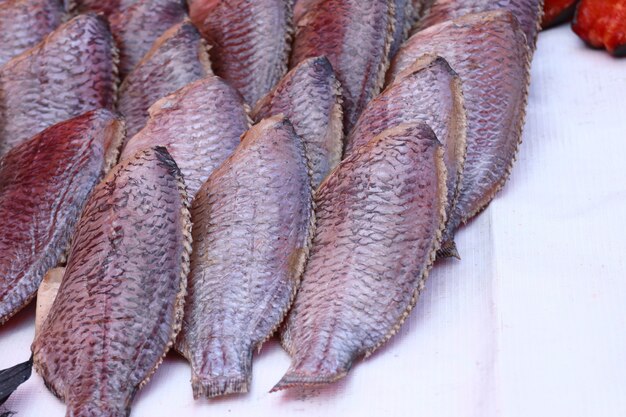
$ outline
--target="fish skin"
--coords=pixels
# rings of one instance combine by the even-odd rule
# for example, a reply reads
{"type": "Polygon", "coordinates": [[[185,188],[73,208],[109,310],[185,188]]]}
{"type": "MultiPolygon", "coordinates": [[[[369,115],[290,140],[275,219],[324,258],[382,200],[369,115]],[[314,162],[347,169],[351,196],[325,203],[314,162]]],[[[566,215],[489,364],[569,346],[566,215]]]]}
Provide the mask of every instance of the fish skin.
{"type": "Polygon", "coordinates": [[[138,0],[69,0],[73,2],[77,13],[86,13],[90,12],[101,13],[107,18],[113,14],[124,10],[133,5],[138,0]]]}
{"type": "Polygon", "coordinates": [[[321,185],[316,194],[316,231],[309,260],[297,295],[282,334],[283,345],[292,358],[291,367],[272,391],[299,386],[320,385],[333,382],[345,376],[356,358],[369,355],[397,332],[415,304],[435,257],[445,220],[446,178],[443,151],[432,130],[423,122],[397,126],[384,132],[346,158],[321,185]]]}
{"type": "Polygon", "coordinates": [[[229,157],[239,144],[241,136],[248,130],[251,124],[243,99],[237,91],[217,76],[209,76],[192,83],[172,94],[158,101],[149,108],[150,118],[144,128],[127,143],[122,153],[121,160],[134,155],[139,149],[156,145],[165,146],[183,173],[189,196],[193,198],[202,185],[213,171],[217,168],[229,157]]]}
{"type": "Polygon", "coordinates": [[[402,44],[407,38],[410,30],[416,22],[419,10],[416,7],[413,0],[394,0],[394,25],[393,40],[390,49],[389,57],[392,59],[400,48],[402,44]]]}
{"type": "Polygon", "coordinates": [[[293,29],[292,24],[292,0],[194,0],[189,3],[189,15],[212,47],[210,51],[214,72],[239,90],[247,103],[252,107],[273,88],[287,71],[287,67],[293,29]]]}
{"type": "Polygon", "coordinates": [[[483,210],[507,181],[520,143],[525,114],[530,76],[530,53],[526,45],[526,40],[516,18],[509,12],[501,10],[470,15],[437,25],[415,34],[407,41],[394,60],[388,74],[390,81],[418,57],[426,53],[437,54],[444,57],[461,78],[467,116],[467,152],[458,201],[444,233],[444,241],[452,241],[455,230],[483,210]]]}
{"type": "MultiPolygon", "coordinates": [[[[432,55],[425,55],[418,58],[414,63],[395,79],[393,83],[369,103],[347,140],[345,155],[349,155],[353,150],[365,144],[374,137],[389,128],[405,123],[424,121],[431,127],[444,148],[444,161],[447,172],[447,203],[446,210],[447,218],[451,218],[459,195],[459,185],[462,180],[466,151],[467,122],[460,78],[443,58],[432,55]]],[[[451,240],[442,243],[442,249],[448,251],[450,255],[455,256],[455,243],[451,240]]]]}
{"type": "Polygon", "coordinates": [[[447,21],[456,19],[469,14],[500,10],[500,9],[509,10],[518,20],[522,29],[527,37],[527,44],[531,51],[535,51],[537,36],[541,28],[540,25],[543,14],[543,0],[436,0],[423,19],[418,22],[418,30],[422,30],[428,27],[447,21]]]}
{"type": "Polygon", "coordinates": [[[393,1],[389,0],[326,0],[315,4],[305,16],[298,21],[291,59],[292,68],[307,58],[325,55],[331,63],[342,86],[344,118],[344,133],[349,132],[368,101],[380,92],[387,66],[394,28],[393,1]]]}
{"type": "Polygon", "coordinates": [[[343,148],[342,110],[341,103],[341,88],[330,63],[326,57],[317,57],[305,60],[291,70],[267,96],[260,100],[252,113],[253,120],[258,121],[273,115],[284,114],[292,123],[297,134],[303,139],[306,152],[312,171],[312,184],[314,191],[333,168],[337,167],[341,159],[343,148]]]}
{"type": "Polygon", "coordinates": [[[120,57],[119,72],[122,79],[130,72],[150,49],[153,43],[166,31],[171,27],[183,21],[186,17],[186,8],[183,0],[139,0],[128,8],[112,14],[109,18],[112,32],[120,51],[120,57]]]}
{"type": "Polygon", "coordinates": [[[195,27],[187,20],[167,30],[155,43],[150,50],[122,82],[119,93],[118,109],[127,120],[127,130],[129,139],[143,128],[149,117],[148,110],[156,101],[172,93],[190,83],[211,74],[211,66],[206,44],[195,27]]]}
{"type": "Polygon", "coordinates": [[[295,0],[294,7],[293,17],[293,21],[297,23],[299,19],[303,16],[313,7],[315,3],[320,0],[295,0]]]}
{"type": "Polygon", "coordinates": [[[36,45],[65,20],[66,14],[62,1],[58,0],[6,0],[0,8],[0,67],[12,58],[36,45]]]}
{"type": "Polygon", "coordinates": [[[115,101],[117,81],[117,52],[107,23],[102,17],[92,14],[77,16],[54,31],[42,42],[33,48],[12,59],[0,68],[0,143],[0,156],[5,154],[11,148],[27,140],[47,127],[97,108],[113,109],[115,101]]]}
{"type": "Polygon", "coordinates": [[[296,291],[308,252],[314,221],[311,186],[303,144],[283,115],[267,119],[254,126],[244,137],[240,146],[228,160],[214,172],[198,193],[192,207],[194,247],[183,330],[178,340],[178,350],[191,362],[193,394],[195,398],[247,392],[251,378],[252,354],[277,328],[290,306],[296,291]]]}
{"type": "Polygon", "coordinates": [[[127,416],[135,393],[144,385],[159,365],[172,344],[181,324],[191,245],[191,225],[182,175],[164,147],[141,150],[135,156],[115,166],[93,192],[84,209],[73,240],[64,277],[49,314],[32,346],[35,368],[52,392],[67,403],[67,416],[111,417],[127,416]]]}
{"type": "Polygon", "coordinates": [[[50,127],[8,153],[0,160],[0,214],[3,221],[0,236],[0,249],[3,255],[0,261],[0,324],[5,322],[33,298],[45,273],[59,263],[67,250],[81,210],[93,188],[104,174],[116,162],[123,133],[123,124],[119,118],[106,110],[96,110],[50,127]]]}

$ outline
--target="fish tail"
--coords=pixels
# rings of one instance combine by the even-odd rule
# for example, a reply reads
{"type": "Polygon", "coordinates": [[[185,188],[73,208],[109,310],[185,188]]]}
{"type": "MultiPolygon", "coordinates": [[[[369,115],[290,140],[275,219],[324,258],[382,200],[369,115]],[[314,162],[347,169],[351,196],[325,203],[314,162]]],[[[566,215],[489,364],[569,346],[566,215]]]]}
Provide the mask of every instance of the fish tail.
{"type": "Polygon", "coordinates": [[[195,375],[192,379],[192,387],[194,399],[205,398],[211,398],[231,394],[247,393],[249,388],[250,376],[248,373],[247,375],[231,376],[219,376],[208,378],[200,378],[195,375]]]}
{"type": "Polygon", "coordinates": [[[347,370],[343,370],[332,373],[320,374],[313,374],[296,369],[292,367],[287,372],[282,378],[269,392],[275,392],[290,388],[301,387],[309,387],[330,384],[346,376],[347,374],[347,370]]]}
{"type": "Polygon", "coordinates": [[[459,254],[454,240],[447,240],[441,244],[440,248],[437,252],[437,259],[454,258],[461,260],[460,254],[459,254]]]}

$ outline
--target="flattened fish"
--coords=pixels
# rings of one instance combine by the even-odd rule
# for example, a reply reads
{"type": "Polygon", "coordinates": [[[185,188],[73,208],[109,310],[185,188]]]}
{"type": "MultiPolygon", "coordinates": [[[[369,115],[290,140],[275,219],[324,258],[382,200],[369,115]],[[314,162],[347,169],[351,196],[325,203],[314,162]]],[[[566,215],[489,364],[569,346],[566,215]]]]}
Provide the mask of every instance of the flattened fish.
{"type": "Polygon", "coordinates": [[[303,140],[307,155],[312,171],[312,183],[314,191],[326,176],[340,162],[343,148],[343,140],[341,97],[341,88],[330,63],[324,56],[305,60],[289,72],[281,81],[276,88],[260,101],[252,114],[254,120],[259,121],[272,115],[283,114],[289,119],[297,133],[303,140]]]}
{"type": "Polygon", "coordinates": [[[520,25],[526,36],[528,45],[532,52],[535,50],[537,35],[540,29],[540,24],[543,14],[543,0],[436,0],[429,10],[424,19],[419,21],[418,26],[419,30],[450,20],[456,19],[469,14],[500,10],[508,10],[515,16],[520,23],[520,25]]]}
{"type": "Polygon", "coordinates": [[[247,392],[251,377],[252,354],[274,331],[285,315],[296,291],[308,252],[313,219],[312,192],[303,144],[283,115],[261,121],[245,135],[240,146],[232,156],[210,176],[195,198],[192,208],[194,246],[184,324],[177,346],[192,365],[192,385],[195,398],[247,392]]]}
{"type": "Polygon", "coordinates": [[[203,183],[208,179],[209,175],[227,159],[239,144],[241,136],[249,129],[250,123],[243,100],[237,91],[216,76],[209,76],[191,84],[156,102],[149,110],[150,118],[144,128],[127,143],[121,156],[122,160],[133,155],[140,149],[156,145],[165,146],[183,173],[189,196],[193,198],[203,183]]]}
{"type": "Polygon", "coordinates": [[[5,154],[8,150],[33,136],[49,126],[98,108],[113,109],[117,82],[116,50],[106,22],[103,18],[92,14],[78,16],[61,26],[37,46],[12,59],[0,68],[0,155],[5,154]]]}
{"type": "MultiPolygon", "coordinates": [[[[444,160],[447,171],[447,205],[446,210],[447,218],[451,217],[458,198],[460,184],[466,152],[466,133],[467,127],[461,82],[458,76],[443,58],[430,55],[425,55],[419,58],[390,85],[383,93],[372,100],[368,105],[348,138],[345,155],[349,155],[355,149],[365,144],[374,137],[389,128],[405,123],[424,121],[430,126],[444,147],[444,160]]],[[[440,255],[458,256],[453,241],[442,243],[440,255]]]]}
{"type": "Polygon", "coordinates": [[[138,0],[72,0],[75,5],[76,11],[80,13],[92,12],[101,13],[106,17],[108,17],[113,14],[124,10],[133,4],[138,0]]]}
{"type": "Polygon", "coordinates": [[[187,274],[189,269],[190,237],[191,226],[182,177],[176,165],[163,147],[139,151],[134,157],[117,165],[94,190],[85,207],[75,233],[63,280],[48,316],[32,346],[35,367],[53,393],[67,403],[67,416],[128,417],[133,397],[154,372],[171,346],[181,324],[187,274]]]}
{"type": "Polygon", "coordinates": [[[387,66],[394,28],[393,2],[389,0],[328,0],[315,3],[305,17],[298,22],[291,60],[292,68],[310,57],[326,56],[331,63],[341,84],[343,93],[344,132],[349,132],[367,103],[380,91],[387,66]]]}
{"type": "Polygon", "coordinates": [[[170,94],[190,83],[211,74],[210,63],[206,44],[196,29],[190,22],[186,21],[173,27],[166,32],[155,42],[150,50],[124,80],[120,88],[118,110],[125,116],[127,123],[128,138],[132,137],[143,128],[149,116],[148,110],[157,100],[170,94]]]}
{"type": "Polygon", "coordinates": [[[296,386],[319,385],[336,381],[346,375],[355,359],[369,355],[396,333],[416,302],[435,257],[445,219],[446,189],[446,176],[442,149],[431,129],[424,123],[400,125],[384,132],[346,158],[321,185],[316,195],[316,231],[310,257],[298,292],[283,332],[283,345],[292,358],[290,369],[272,391],[296,386]]]}
{"type": "Polygon", "coordinates": [[[183,21],[186,16],[184,0],[140,0],[122,11],[112,14],[109,20],[111,24],[111,29],[120,51],[120,58],[119,71],[122,79],[127,75],[150,49],[155,40],[159,38],[164,32],[174,25],[183,21]]]}
{"type": "Polygon", "coordinates": [[[400,48],[401,44],[405,41],[408,36],[410,30],[413,26],[417,18],[417,13],[418,13],[412,0],[394,0],[394,28],[392,44],[391,44],[389,57],[392,59],[400,48]]]}
{"type": "Polygon", "coordinates": [[[50,127],[6,154],[0,161],[0,216],[2,220],[0,238],[0,250],[3,255],[0,259],[0,325],[29,302],[35,294],[44,274],[59,263],[68,248],[79,214],[91,191],[106,171],[115,163],[123,134],[123,123],[109,111],[97,110],[50,127]]]}
{"type": "Polygon", "coordinates": [[[210,53],[215,73],[237,88],[249,105],[254,106],[258,100],[267,94],[286,73],[292,33],[292,0],[194,0],[189,2],[190,16],[192,20],[212,46],[210,53]]]}
{"type": "Polygon", "coordinates": [[[467,154],[457,204],[444,232],[444,241],[451,241],[456,229],[484,209],[503,186],[508,178],[521,138],[528,92],[530,57],[525,38],[515,17],[507,11],[496,11],[471,15],[434,26],[412,36],[398,53],[388,74],[390,79],[413,63],[415,58],[427,53],[441,55],[460,76],[467,115],[467,154]]]}
{"type": "Polygon", "coordinates": [[[6,0],[0,4],[0,67],[11,58],[36,45],[46,36],[60,25],[66,16],[62,0],[6,0]]]}

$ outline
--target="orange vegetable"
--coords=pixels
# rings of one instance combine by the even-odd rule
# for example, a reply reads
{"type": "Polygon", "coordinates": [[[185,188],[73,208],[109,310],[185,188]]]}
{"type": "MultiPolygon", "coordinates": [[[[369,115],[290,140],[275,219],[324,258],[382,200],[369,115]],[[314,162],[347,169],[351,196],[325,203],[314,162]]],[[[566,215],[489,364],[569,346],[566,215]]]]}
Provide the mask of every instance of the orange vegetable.
{"type": "Polygon", "coordinates": [[[598,48],[605,48],[612,54],[618,56],[626,56],[626,0],[582,0],[577,9],[573,25],[573,29],[576,34],[591,46],[598,48]]]}

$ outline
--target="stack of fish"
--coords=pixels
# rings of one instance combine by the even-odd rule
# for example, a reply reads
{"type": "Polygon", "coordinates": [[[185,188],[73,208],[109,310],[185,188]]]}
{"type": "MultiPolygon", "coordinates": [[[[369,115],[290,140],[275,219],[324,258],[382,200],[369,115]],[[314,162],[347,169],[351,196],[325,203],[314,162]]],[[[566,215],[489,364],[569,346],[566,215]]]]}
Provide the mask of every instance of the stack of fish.
{"type": "MultiPolygon", "coordinates": [[[[3,232],[0,241],[0,325],[38,295],[37,330],[32,347],[35,368],[55,394],[66,402],[69,416],[127,416],[136,391],[148,380],[172,346],[190,362],[195,398],[246,392],[250,386],[253,352],[278,330],[285,348],[293,363],[275,389],[330,383],[346,375],[355,360],[372,353],[396,333],[412,309],[437,258],[460,257],[453,239],[457,229],[485,208],[507,181],[521,137],[529,82],[529,69],[542,11],[542,0],[261,0],[189,0],[187,8],[181,0],[81,0],[68,9],[62,0],[0,0],[0,208],[3,232]],[[36,30],[20,31],[27,19],[36,30]]],[[[0,397],[11,381],[0,381],[0,397]]]]}

